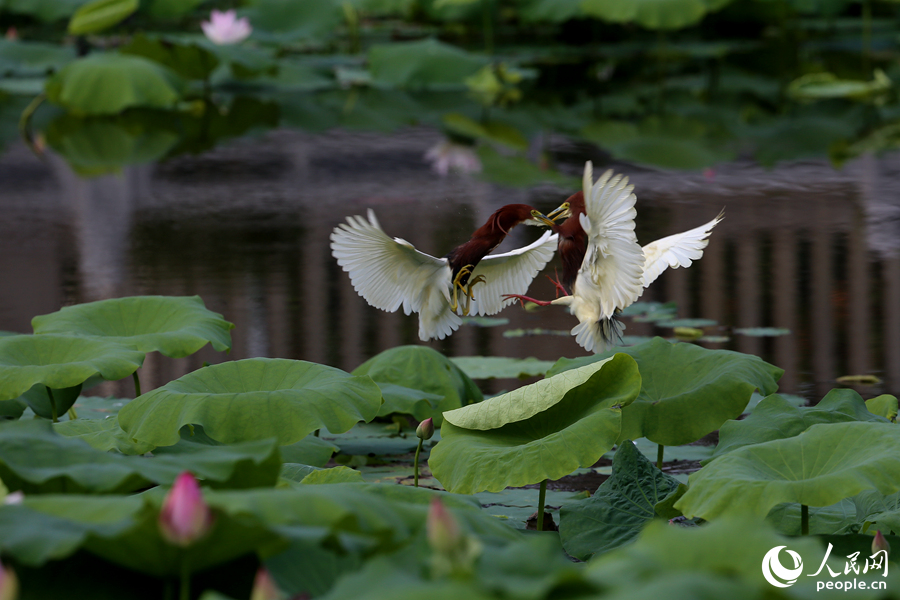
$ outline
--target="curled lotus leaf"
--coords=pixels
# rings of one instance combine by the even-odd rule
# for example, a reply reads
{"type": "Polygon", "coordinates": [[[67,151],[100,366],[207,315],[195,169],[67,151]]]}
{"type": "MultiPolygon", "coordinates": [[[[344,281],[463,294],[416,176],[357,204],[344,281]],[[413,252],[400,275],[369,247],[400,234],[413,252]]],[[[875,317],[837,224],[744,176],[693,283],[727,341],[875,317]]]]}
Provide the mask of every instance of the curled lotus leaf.
{"type": "Polygon", "coordinates": [[[382,404],[382,395],[377,385],[368,377],[351,375],[339,369],[309,362],[283,359],[253,358],[204,367],[143,395],[122,408],[118,416],[119,425],[135,440],[159,446],[169,446],[178,442],[180,429],[186,425],[201,425],[210,438],[223,443],[275,438],[283,445],[295,443],[322,426],[334,433],[343,433],[360,421],[369,421],[375,417],[382,404]]]}
{"type": "Polygon", "coordinates": [[[448,490],[459,493],[496,492],[509,487],[517,487],[561,478],[580,467],[591,466],[614,445],[620,431],[622,408],[634,400],[640,389],[640,377],[635,360],[624,354],[619,354],[595,369],[589,368],[556,381],[571,381],[571,388],[554,390],[558,397],[551,399],[541,398],[541,391],[552,386],[526,385],[526,392],[517,394],[530,408],[511,416],[503,412],[512,405],[501,396],[485,401],[478,412],[467,411],[451,415],[447,414],[441,433],[442,439],[431,451],[429,463],[433,476],[448,490]],[[453,424],[457,422],[484,427],[486,422],[497,427],[491,429],[469,429],[453,424]]]}
{"type": "Polygon", "coordinates": [[[172,358],[180,358],[190,355],[210,342],[216,351],[226,351],[231,349],[230,331],[235,325],[223,319],[222,315],[207,309],[200,297],[136,296],[105,300],[65,307],[54,313],[35,317],[31,322],[36,334],[65,333],[104,337],[144,352],[157,351],[172,358]]]}
{"type": "Polygon", "coordinates": [[[875,489],[885,495],[900,491],[900,463],[895,459],[900,451],[900,430],[893,423],[856,422],[815,424],[796,436],[737,448],[715,460],[690,476],[688,491],[673,505],[689,518],[700,517],[709,520],[727,512],[753,513],[763,517],[776,505],[786,502],[794,502],[809,506],[828,506],[866,490],[875,489]]]}
{"type": "Polygon", "coordinates": [[[52,389],[73,388],[98,375],[107,380],[117,380],[131,375],[143,364],[144,352],[134,350],[115,341],[81,336],[48,334],[0,337],[0,400],[8,400],[20,397],[38,383],[52,389]]]}

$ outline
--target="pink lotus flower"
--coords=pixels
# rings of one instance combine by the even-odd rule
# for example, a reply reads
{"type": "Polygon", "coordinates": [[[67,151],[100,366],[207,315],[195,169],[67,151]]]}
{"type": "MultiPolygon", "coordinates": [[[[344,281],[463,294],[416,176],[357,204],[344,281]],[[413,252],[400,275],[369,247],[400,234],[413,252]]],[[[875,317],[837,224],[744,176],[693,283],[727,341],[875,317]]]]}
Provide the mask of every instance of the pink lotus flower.
{"type": "Polygon", "coordinates": [[[237,18],[235,10],[230,10],[223,12],[216,10],[212,10],[210,21],[202,21],[201,26],[204,33],[209,40],[218,45],[229,45],[239,43],[248,37],[252,31],[251,25],[246,17],[237,18]]]}
{"type": "Polygon", "coordinates": [[[454,552],[458,549],[461,539],[461,533],[454,517],[444,506],[438,497],[434,497],[431,502],[427,518],[427,537],[431,548],[437,552],[448,554],[454,552]]]}
{"type": "Polygon", "coordinates": [[[428,440],[432,438],[434,434],[435,429],[432,418],[428,418],[421,422],[418,426],[416,432],[417,437],[423,440],[428,440]]]}
{"type": "Polygon", "coordinates": [[[432,163],[432,169],[442,176],[446,176],[451,169],[459,171],[463,173],[480,172],[482,168],[481,162],[473,147],[448,141],[444,141],[429,149],[425,155],[425,159],[432,163]]]}
{"type": "Polygon", "coordinates": [[[274,582],[269,573],[264,567],[260,567],[257,571],[251,593],[250,600],[278,600],[281,596],[277,586],[274,582]]]}
{"type": "Polygon", "coordinates": [[[873,539],[871,550],[873,555],[880,551],[885,551],[886,555],[890,553],[890,545],[879,529],[873,539]]]}
{"type": "Polygon", "coordinates": [[[212,525],[212,515],[210,509],[203,499],[201,490],[197,481],[192,473],[185,471],[177,477],[173,486],[164,500],[158,521],[161,533],[166,540],[175,545],[183,547],[189,546],[208,533],[212,525]]]}
{"type": "Polygon", "coordinates": [[[1,561],[0,564],[0,600],[15,600],[18,595],[18,581],[14,571],[10,568],[4,567],[1,561]]]}

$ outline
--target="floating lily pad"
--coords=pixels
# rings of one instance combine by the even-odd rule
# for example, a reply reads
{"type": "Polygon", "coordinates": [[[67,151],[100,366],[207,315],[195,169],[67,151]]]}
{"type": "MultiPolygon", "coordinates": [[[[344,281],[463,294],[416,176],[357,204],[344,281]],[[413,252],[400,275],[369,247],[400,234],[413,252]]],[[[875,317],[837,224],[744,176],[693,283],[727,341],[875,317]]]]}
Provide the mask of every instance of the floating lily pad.
{"type": "Polygon", "coordinates": [[[375,417],[382,404],[381,391],[372,380],[364,376],[352,376],[338,369],[313,363],[282,359],[253,358],[204,367],[143,395],[121,409],[118,416],[119,425],[134,439],[159,446],[167,446],[178,442],[180,428],[190,424],[202,425],[211,438],[224,443],[275,438],[282,444],[293,444],[323,426],[334,432],[344,432],[360,421],[368,421],[375,417]]]}
{"type": "Polygon", "coordinates": [[[622,407],[632,402],[638,393],[640,381],[636,363],[628,356],[620,354],[601,364],[592,364],[573,372],[546,379],[476,405],[445,413],[445,422],[441,430],[442,440],[431,452],[428,467],[446,489],[459,493],[474,493],[480,491],[499,491],[507,487],[518,487],[561,478],[578,468],[594,464],[614,443],[619,434],[622,407]]]}
{"type": "Polygon", "coordinates": [[[469,357],[452,357],[450,360],[459,367],[472,379],[514,378],[522,379],[545,374],[553,365],[553,361],[543,361],[532,357],[523,359],[515,358],[480,356],[471,356],[469,357]]]}
{"type": "Polygon", "coordinates": [[[686,319],[665,320],[656,322],[656,326],[666,328],[698,328],[709,327],[717,325],[717,321],[709,319],[696,318],[692,319],[686,319]]]}
{"type": "Polygon", "coordinates": [[[414,435],[414,431],[398,432],[395,428],[387,426],[381,423],[358,424],[348,431],[338,434],[327,431],[321,433],[321,439],[335,444],[340,447],[341,454],[356,456],[379,456],[405,454],[415,450],[419,439],[414,435]]]}
{"type": "Polygon", "coordinates": [[[883,381],[875,375],[862,374],[860,375],[849,375],[838,377],[836,380],[837,383],[852,385],[878,385],[883,381]]]}
{"type": "Polygon", "coordinates": [[[53,389],[71,388],[80,385],[93,376],[98,375],[107,380],[117,380],[129,376],[140,367],[144,359],[144,354],[114,341],[71,335],[59,335],[49,334],[0,337],[0,401],[20,397],[38,383],[53,389]]]}
{"type": "Polygon", "coordinates": [[[200,297],[136,296],[105,300],[66,307],[54,313],[35,317],[31,322],[36,334],[59,333],[73,333],[92,336],[100,336],[132,347],[143,352],[157,351],[172,358],[181,358],[194,353],[209,342],[217,352],[231,350],[230,330],[235,326],[224,320],[220,314],[208,310],[200,297]]]}
{"type": "Polygon", "coordinates": [[[492,327],[501,326],[509,324],[509,319],[505,318],[488,317],[480,316],[469,316],[467,317],[462,317],[461,320],[463,325],[470,325],[478,327],[492,327]]]}
{"type": "Polygon", "coordinates": [[[754,337],[774,337],[788,335],[791,333],[790,329],[769,327],[756,327],[752,328],[737,328],[733,330],[736,334],[754,337]]]}
{"type": "Polygon", "coordinates": [[[900,464],[895,460],[900,448],[900,430],[893,423],[857,422],[815,424],[796,436],[740,447],[720,457],[690,476],[689,489],[675,505],[687,518],[698,516],[709,520],[729,511],[751,513],[763,516],[776,505],[785,502],[794,502],[811,506],[828,506],[868,489],[876,489],[883,494],[892,494],[900,489],[900,464]]]}
{"type": "Polygon", "coordinates": [[[568,330],[552,330],[540,328],[534,328],[530,329],[511,329],[503,332],[503,338],[515,338],[535,336],[545,335],[560,336],[568,336],[572,333],[568,330]]]}

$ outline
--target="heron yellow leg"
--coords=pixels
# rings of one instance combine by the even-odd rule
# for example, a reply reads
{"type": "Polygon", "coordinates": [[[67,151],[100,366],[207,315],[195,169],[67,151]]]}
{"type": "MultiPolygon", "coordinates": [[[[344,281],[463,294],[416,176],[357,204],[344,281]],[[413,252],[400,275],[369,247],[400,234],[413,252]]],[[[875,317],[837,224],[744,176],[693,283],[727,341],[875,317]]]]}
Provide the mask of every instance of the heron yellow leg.
{"type": "Polygon", "coordinates": [[[474,298],[473,294],[472,289],[477,283],[482,283],[486,282],[484,275],[479,275],[468,282],[468,287],[465,293],[466,299],[465,307],[463,312],[463,316],[469,315],[471,302],[474,298]]]}
{"type": "Polygon", "coordinates": [[[458,293],[461,289],[466,296],[469,293],[460,281],[462,277],[471,273],[473,266],[471,265],[466,265],[458,272],[452,283],[453,290],[452,293],[452,299],[450,305],[451,311],[456,312],[459,306],[458,293]]]}

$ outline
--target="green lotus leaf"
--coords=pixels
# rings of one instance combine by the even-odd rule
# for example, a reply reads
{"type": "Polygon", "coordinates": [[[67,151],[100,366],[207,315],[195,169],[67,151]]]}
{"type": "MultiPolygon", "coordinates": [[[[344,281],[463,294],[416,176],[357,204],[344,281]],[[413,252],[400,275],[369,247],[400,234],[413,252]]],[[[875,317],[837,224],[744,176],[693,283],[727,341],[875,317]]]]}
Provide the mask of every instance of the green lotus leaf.
{"type": "Polygon", "coordinates": [[[370,68],[374,82],[395,87],[444,89],[465,88],[465,79],[490,62],[485,56],[469,53],[455,46],[431,39],[409,42],[397,42],[371,46],[368,56],[370,68]]]}
{"type": "Polygon", "coordinates": [[[228,351],[231,347],[230,330],[235,326],[224,320],[220,314],[208,310],[200,297],[136,296],[105,300],[66,307],[56,312],[32,318],[32,325],[36,334],[61,333],[74,333],[83,335],[104,337],[144,352],[157,351],[172,358],[180,358],[190,355],[210,342],[216,351],[228,351]]]}
{"type": "Polygon", "coordinates": [[[19,398],[0,401],[0,420],[7,419],[19,419],[22,415],[28,406],[27,402],[19,398]]]}
{"type": "Polygon", "coordinates": [[[290,0],[252,0],[244,13],[253,25],[253,38],[269,42],[282,43],[313,39],[322,39],[334,34],[335,29],[342,23],[343,17],[340,3],[331,1],[311,2],[294,2],[290,0]]]}
{"type": "Polygon", "coordinates": [[[100,51],[71,62],[48,80],[45,87],[48,100],[75,113],[87,115],[116,114],[130,107],[172,108],[181,96],[181,80],[166,67],[141,57],[100,51]]]}
{"type": "Polygon", "coordinates": [[[179,430],[186,425],[201,425],[209,437],[223,443],[276,438],[280,444],[293,444],[322,426],[335,433],[347,431],[360,420],[369,421],[375,417],[382,404],[381,391],[372,380],[364,376],[353,376],[335,368],[308,362],[283,359],[253,358],[204,367],[143,395],[122,408],[118,416],[119,425],[135,440],[162,446],[172,445],[179,440],[179,430]]]}
{"type": "Polygon", "coordinates": [[[875,490],[866,490],[855,496],[852,500],[856,510],[856,522],[864,524],[863,532],[870,530],[880,530],[884,533],[892,532],[896,533],[900,532],[900,492],[887,495],[882,494],[875,490]]]}
{"type": "Polygon", "coordinates": [[[818,424],[793,437],[738,448],[720,457],[690,476],[688,490],[675,505],[687,518],[698,516],[710,520],[728,511],[754,513],[763,517],[776,505],[785,502],[794,502],[809,506],[828,506],[868,489],[876,489],[883,494],[892,494],[900,489],[900,464],[896,459],[900,446],[900,430],[893,423],[853,422],[818,424]]]}
{"type": "Polygon", "coordinates": [[[560,512],[560,539],[567,553],[582,560],[605,553],[629,542],[636,537],[646,524],[657,517],[655,506],[679,487],[679,481],[656,468],[630,441],[624,441],[613,457],[612,474],[591,497],[564,505],[560,512]]]}
{"type": "Polygon", "coordinates": [[[38,336],[30,335],[0,337],[0,401],[20,397],[38,383],[53,389],[69,388],[80,385],[96,374],[107,380],[118,380],[133,374],[143,364],[144,354],[114,341],[71,335],[57,335],[50,334],[38,336]]]}
{"type": "Polygon", "coordinates": [[[492,398],[487,401],[453,410],[444,414],[444,420],[458,427],[473,430],[487,430],[496,429],[508,424],[526,420],[552,407],[564,399],[571,390],[584,384],[613,359],[611,357],[604,360],[545,379],[492,398]]]}
{"type": "MultiPolygon", "coordinates": [[[[861,522],[857,518],[857,512],[854,499],[846,498],[833,505],[822,507],[808,507],[809,532],[811,535],[850,534],[859,530],[861,522]]],[[[766,521],[772,525],[780,533],[785,535],[798,536],[802,535],[802,524],[801,505],[797,503],[787,503],[778,505],[772,509],[766,517],[766,521]]]]}
{"type": "Polygon", "coordinates": [[[809,73],[798,78],[791,82],[787,89],[788,96],[795,100],[808,102],[812,101],[839,98],[858,100],[866,100],[885,93],[891,89],[892,82],[881,69],[875,69],[872,81],[864,81],[840,79],[832,73],[825,72],[817,73],[809,73]]]}
{"type": "Polygon", "coordinates": [[[437,351],[425,346],[401,346],[380,353],[353,370],[351,374],[359,376],[367,375],[379,384],[388,383],[437,395],[442,398],[435,410],[424,418],[433,417],[437,426],[442,422],[441,413],[472,403],[481,401],[483,396],[477,385],[446,357],[437,351]]]}
{"type": "Polygon", "coordinates": [[[898,401],[897,397],[889,394],[883,394],[865,401],[866,408],[874,414],[894,422],[898,414],[898,401]]]}
{"type": "Polygon", "coordinates": [[[658,337],[633,347],[620,348],[598,355],[573,359],[559,359],[547,376],[607,358],[615,352],[625,353],[634,357],[638,364],[642,380],[642,390],[637,400],[623,409],[620,440],[646,437],[656,443],[668,446],[690,443],[719,428],[725,421],[739,417],[757,388],[765,395],[774,393],[783,370],[767,363],[755,356],[724,350],[710,350],[691,344],[673,344],[658,337]]]}
{"type": "Polygon", "coordinates": [[[81,5],[85,4],[88,0],[4,0],[3,7],[4,11],[32,16],[43,22],[51,22],[72,15],[81,5]]]}
{"type": "Polygon", "coordinates": [[[449,359],[467,374],[466,375],[473,379],[511,378],[524,379],[535,376],[544,375],[553,366],[554,362],[541,360],[531,357],[522,359],[516,358],[484,356],[467,356],[465,357],[453,357],[449,359]]]}
{"type": "Polygon", "coordinates": [[[140,455],[153,450],[154,446],[150,444],[134,442],[118,425],[115,418],[103,419],[95,419],[79,418],[54,424],[54,430],[59,434],[65,437],[76,438],[82,440],[95,449],[106,452],[114,450],[124,455],[140,455]]]}
{"type": "MultiPolygon", "coordinates": [[[[511,486],[518,487],[564,476],[581,467],[591,466],[614,445],[620,431],[622,407],[633,401],[640,389],[640,378],[635,361],[627,355],[619,354],[597,369],[586,368],[569,377],[561,376],[551,386],[532,384],[517,394],[532,407],[542,407],[541,413],[528,410],[516,417],[532,412],[533,416],[519,420],[504,420],[504,416],[491,410],[490,402],[501,408],[510,406],[501,395],[486,402],[485,417],[498,425],[496,429],[484,430],[465,429],[446,421],[441,429],[442,440],[431,450],[429,464],[433,475],[448,490],[460,493],[473,493],[481,491],[499,491],[511,486]],[[554,401],[543,400],[539,395],[546,388],[559,395],[554,401]],[[582,383],[566,390],[560,383],[568,380],[582,383]],[[588,371],[593,374],[585,380],[580,376],[588,371]]],[[[477,414],[463,414],[466,423],[478,424],[477,414]]]]}
{"type": "Polygon", "coordinates": [[[699,22],[707,12],[717,9],[729,3],[729,0],[636,0],[629,2],[618,2],[614,0],[582,0],[581,7],[585,14],[615,23],[635,23],[648,29],[679,29],[699,22]]]}
{"type": "Polygon", "coordinates": [[[324,467],[329,461],[334,453],[339,451],[339,447],[328,441],[312,435],[308,436],[293,444],[280,447],[282,458],[286,463],[294,463],[319,467],[324,467]]]}
{"type": "Polygon", "coordinates": [[[739,421],[729,421],[723,424],[719,433],[719,442],[711,458],[707,462],[743,446],[796,436],[815,424],[860,421],[887,422],[887,420],[870,412],[858,393],[849,389],[833,389],[817,405],[810,407],[796,407],[777,394],[770,395],[760,401],[749,417],[739,421]]]}
{"type": "Polygon", "coordinates": [[[430,417],[435,413],[437,407],[444,398],[443,396],[394,384],[377,382],[385,402],[379,411],[377,416],[385,416],[395,413],[410,414],[420,421],[430,417]]]}
{"type": "Polygon", "coordinates": [[[220,63],[219,58],[211,51],[203,47],[197,42],[181,41],[177,38],[165,37],[149,37],[144,34],[138,34],[130,39],[127,45],[119,48],[120,53],[143,57],[163,65],[186,79],[206,80],[220,63]]]}
{"type": "Polygon", "coordinates": [[[342,466],[338,466],[333,468],[323,469],[316,469],[303,478],[300,483],[305,485],[310,484],[356,483],[363,483],[362,473],[354,469],[342,466]]]}
{"type": "Polygon", "coordinates": [[[136,491],[157,484],[170,484],[183,470],[190,470],[214,486],[233,487],[269,486],[275,483],[281,463],[277,448],[271,440],[224,446],[189,445],[185,443],[155,451],[153,459],[103,452],[74,437],[65,437],[54,432],[46,420],[0,423],[4,443],[0,447],[0,477],[12,490],[23,490],[26,494],[66,492],[77,493],[119,493],[136,491]]]}
{"type": "Polygon", "coordinates": [[[82,390],[82,384],[62,389],[51,389],[41,384],[37,384],[20,397],[36,415],[48,419],[54,419],[64,414],[74,405],[82,390]]]}
{"type": "Polygon", "coordinates": [[[48,73],[56,70],[75,59],[75,53],[71,47],[40,42],[0,39],[0,75],[14,75],[18,77],[33,77],[44,76],[48,73]]]}
{"type": "Polygon", "coordinates": [[[94,0],[83,5],[73,15],[68,26],[68,33],[75,35],[83,35],[98,32],[117,24],[135,12],[139,6],[139,0],[94,0]]]}

